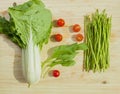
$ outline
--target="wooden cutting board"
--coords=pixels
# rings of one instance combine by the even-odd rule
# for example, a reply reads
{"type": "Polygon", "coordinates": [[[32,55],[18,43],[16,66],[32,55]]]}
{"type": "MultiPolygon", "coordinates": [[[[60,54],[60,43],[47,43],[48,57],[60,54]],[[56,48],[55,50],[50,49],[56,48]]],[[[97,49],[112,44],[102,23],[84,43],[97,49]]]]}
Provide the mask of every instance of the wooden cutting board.
{"type": "MultiPolygon", "coordinates": [[[[49,8],[52,12],[53,16],[53,20],[55,20],[59,18],[64,18],[66,22],[66,26],[61,28],[57,28],[53,27],[52,30],[52,34],[50,35],[57,33],[62,33],[64,38],[62,42],[60,43],[53,42],[50,40],[48,44],[44,46],[44,47],[41,52],[42,60],[44,60],[48,57],[50,53],[47,52],[48,50],[57,45],[74,43],[75,41],[71,38],[76,34],[71,32],[70,33],[69,27],[74,24],[80,24],[82,28],[81,33],[83,33],[83,19],[84,15],[94,12],[96,8],[97,9],[101,10],[106,9],[110,17],[112,14],[112,30],[110,44],[110,54],[111,58],[110,67],[106,72],[102,73],[95,73],[89,72],[91,73],[83,72],[82,70],[83,52],[81,51],[77,57],[76,55],[76,65],[71,67],[65,67],[57,66],[53,69],[58,69],[61,71],[61,75],[59,78],[55,78],[48,76],[44,79],[40,79],[42,80],[36,85],[31,86],[31,88],[28,88],[23,77],[21,67],[21,49],[7,38],[5,35],[1,34],[0,37],[0,94],[74,94],[120,94],[120,41],[120,0],[43,0],[43,1],[48,9],[49,8]]],[[[19,4],[24,2],[28,0],[0,0],[0,12],[5,15],[6,15],[6,11],[9,6],[12,6],[12,3],[15,2],[19,4]]]]}

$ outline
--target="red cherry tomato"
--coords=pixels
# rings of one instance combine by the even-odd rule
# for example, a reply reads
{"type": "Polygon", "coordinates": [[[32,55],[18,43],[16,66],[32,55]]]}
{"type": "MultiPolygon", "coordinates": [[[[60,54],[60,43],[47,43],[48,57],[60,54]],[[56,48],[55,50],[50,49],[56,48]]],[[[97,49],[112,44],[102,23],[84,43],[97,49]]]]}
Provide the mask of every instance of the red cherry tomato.
{"type": "Polygon", "coordinates": [[[60,71],[58,70],[53,70],[52,75],[55,77],[59,77],[60,75],[60,71]]]}
{"type": "Polygon", "coordinates": [[[61,18],[57,20],[57,26],[61,26],[60,27],[64,26],[65,22],[63,18],[62,20],[61,18]]]}
{"type": "Polygon", "coordinates": [[[72,28],[74,32],[78,32],[82,29],[81,28],[79,24],[77,24],[73,25],[73,28],[72,28]]]}
{"type": "Polygon", "coordinates": [[[56,34],[54,37],[57,42],[63,41],[62,40],[63,38],[61,34],[56,34]]]}
{"type": "Polygon", "coordinates": [[[83,35],[81,34],[77,34],[75,37],[77,41],[82,41],[83,39],[83,35]]]}

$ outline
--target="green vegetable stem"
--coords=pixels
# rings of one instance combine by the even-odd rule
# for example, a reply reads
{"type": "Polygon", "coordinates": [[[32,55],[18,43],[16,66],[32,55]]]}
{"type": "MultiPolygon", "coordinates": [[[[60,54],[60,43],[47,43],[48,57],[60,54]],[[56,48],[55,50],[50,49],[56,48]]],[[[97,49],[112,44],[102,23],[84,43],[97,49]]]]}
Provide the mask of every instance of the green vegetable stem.
{"type": "Polygon", "coordinates": [[[88,48],[88,49],[84,51],[84,70],[87,71],[93,70],[94,72],[99,71],[99,72],[104,71],[109,67],[110,61],[109,47],[110,43],[109,43],[110,38],[111,26],[111,17],[107,17],[107,15],[104,9],[100,14],[98,10],[95,10],[97,11],[90,16],[90,15],[85,16],[84,19],[84,29],[85,43],[87,44],[88,48]]]}

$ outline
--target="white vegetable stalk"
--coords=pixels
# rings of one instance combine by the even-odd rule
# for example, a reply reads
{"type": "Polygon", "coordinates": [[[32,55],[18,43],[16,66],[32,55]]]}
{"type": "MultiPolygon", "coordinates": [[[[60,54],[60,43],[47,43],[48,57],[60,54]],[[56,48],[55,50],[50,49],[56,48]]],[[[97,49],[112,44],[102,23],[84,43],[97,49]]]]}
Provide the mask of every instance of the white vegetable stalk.
{"type": "Polygon", "coordinates": [[[22,49],[22,65],[23,73],[24,77],[29,85],[31,85],[39,82],[41,74],[41,66],[40,51],[39,46],[35,45],[32,38],[32,32],[30,32],[30,39],[29,39],[27,47],[24,49],[22,49]]]}

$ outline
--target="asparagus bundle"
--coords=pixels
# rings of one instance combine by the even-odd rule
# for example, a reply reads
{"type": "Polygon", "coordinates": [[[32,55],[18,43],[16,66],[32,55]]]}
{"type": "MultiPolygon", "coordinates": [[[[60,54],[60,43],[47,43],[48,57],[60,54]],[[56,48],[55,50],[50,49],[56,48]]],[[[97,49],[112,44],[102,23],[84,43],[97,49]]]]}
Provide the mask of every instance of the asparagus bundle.
{"type": "Polygon", "coordinates": [[[84,30],[85,40],[84,40],[88,47],[88,49],[84,51],[84,69],[85,71],[89,71],[91,70],[95,72],[98,71],[100,72],[103,71],[109,67],[110,59],[109,48],[109,44],[111,28],[111,17],[107,17],[107,15],[104,9],[100,14],[98,10],[95,10],[97,11],[90,16],[90,15],[85,16],[84,19],[84,30]]]}

